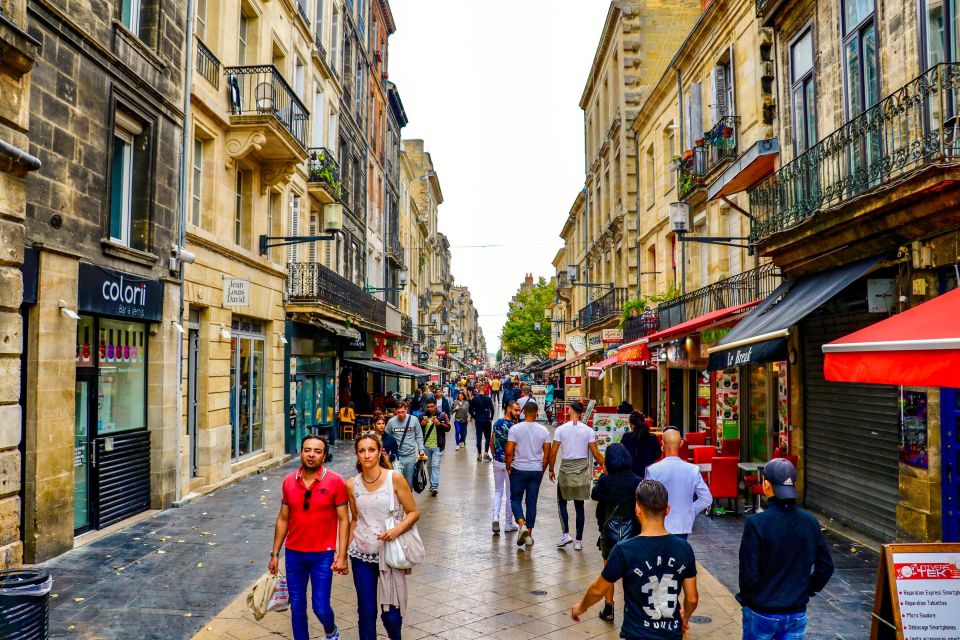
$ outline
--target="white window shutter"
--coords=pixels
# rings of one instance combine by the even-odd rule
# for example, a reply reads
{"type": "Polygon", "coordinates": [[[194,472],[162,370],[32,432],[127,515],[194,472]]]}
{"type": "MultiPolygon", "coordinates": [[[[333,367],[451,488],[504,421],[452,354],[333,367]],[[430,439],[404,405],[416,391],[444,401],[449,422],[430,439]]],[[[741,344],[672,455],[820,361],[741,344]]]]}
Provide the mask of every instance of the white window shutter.
{"type": "MultiPolygon", "coordinates": [[[[300,196],[291,193],[290,200],[289,220],[288,231],[288,235],[293,236],[299,236],[300,200],[300,196]]],[[[291,262],[298,262],[298,244],[289,245],[288,260],[291,262]]]]}
{"type": "Polygon", "coordinates": [[[717,89],[718,83],[718,71],[719,67],[715,67],[711,70],[710,79],[710,98],[711,120],[710,127],[719,120],[718,97],[718,93],[717,89]]]}
{"type": "MultiPolygon", "coordinates": [[[[731,243],[738,243],[742,241],[734,239],[742,235],[741,231],[739,214],[731,209],[727,211],[728,229],[728,234],[731,239],[731,243]]],[[[741,249],[736,246],[728,246],[728,257],[729,275],[735,275],[741,273],[742,269],[741,254],[741,249]]]]}
{"type": "Polygon", "coordinates": [[[733,44],[729,49],[729,62],[727,68],[728,69],[726,81],[727,85],[727,90],[725,102],[726,106],[726,111],[725,115],[733,116],[736,114],[735,103],[735,61],[733,44]]]}
{"type": "Polygon", "coordinates": [[[690,89],[691,137],[687,142],[687,148],[690,148],[695,140],[700,137],[704,129],[702,114],[702,87],[701,83],[692,83],[690,89]]]}

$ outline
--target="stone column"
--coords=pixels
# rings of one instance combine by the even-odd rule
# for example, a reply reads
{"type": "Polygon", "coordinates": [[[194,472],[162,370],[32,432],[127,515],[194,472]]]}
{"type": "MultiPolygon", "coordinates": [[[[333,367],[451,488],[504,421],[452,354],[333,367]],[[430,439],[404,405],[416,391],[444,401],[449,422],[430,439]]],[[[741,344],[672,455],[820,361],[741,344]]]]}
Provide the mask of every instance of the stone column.
{"type": "Polygon", "coordinates": [[[26,0],[15,0],[3,4],[0,10],[0,569],[18,565],[23,561],[23,546],[20,537],[21,503],[20,490],[22,416],[19,403],[22,339],[22,323],[19,311],[22,302],[23,284],[20,268],[23,259],[27,172],[39,169],[40,162],[28,153],[30,73],[37,57],[37,43],[22,30],[26,8],[26,0]]]}

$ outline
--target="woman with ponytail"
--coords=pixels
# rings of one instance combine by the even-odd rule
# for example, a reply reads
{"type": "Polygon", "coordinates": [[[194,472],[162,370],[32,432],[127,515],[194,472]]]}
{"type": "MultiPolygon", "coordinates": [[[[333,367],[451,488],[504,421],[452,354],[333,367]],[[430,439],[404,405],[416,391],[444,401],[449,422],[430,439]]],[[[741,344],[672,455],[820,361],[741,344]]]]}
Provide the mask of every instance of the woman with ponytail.
{"type": "Polygon", "coordinates": [[[632,459],[632,470],[639,478],[644,479],[646,468],[660,459],[662,454],[662,448],[658,439],[655,435],[651,434],[643,413],[639,411],[634,411],[630,414],[629,421],[631,430],[623,436],[621,443],[626,448],[632,459]]]}

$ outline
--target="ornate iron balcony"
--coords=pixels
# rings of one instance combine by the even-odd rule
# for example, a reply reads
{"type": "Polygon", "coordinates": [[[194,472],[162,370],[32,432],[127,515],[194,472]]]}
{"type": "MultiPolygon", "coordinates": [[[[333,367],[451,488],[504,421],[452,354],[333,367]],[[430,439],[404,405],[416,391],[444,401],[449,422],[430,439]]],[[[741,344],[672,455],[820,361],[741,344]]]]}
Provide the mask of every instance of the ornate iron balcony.
{"type": "Polygon", "coordinates": [[[221,63],[211,51],[206,47],[202,41],[197,39],[197,57],[196,68],[197,72],[209,82],[215,89],[219,89],[219,80],[221,63]]]}
{"type": "Polygon", "coordinates": [[[951,164],[960,162],[960,120],[956,112],[960,94],[960,63],[943,63],[933,67],[845,124],[749,190],[751,215],[751,243],[759,243],[776,233],[794,227],[821,211],[838,207],[934,164],[951,164]]]}
{"type": "Polygon", "coordinates": [[[228,77],[230,89],[230,106],[232,115],[273,115],[304,149],[306,146],[306,133],[309,113],[303,104],[273,65],[226,67],[225,71],[228,77]]]}
{"type": "Polygon", "coordinates": [[[322,33],[316,33],[314,37],[314,43],[317,51],[319,55],[323,60],[327,60],[327,53],[326,49],[323,44],[322,37],[322,33]]]}
{"type": "Polygon", "coordinates": [[[340,167],[333,155],[331,151],[323,147],[315,147],[309,149],[309,157],[308,166],[309,182],[322,182],[327,184],[339,199],[341,191],[341,174],[340,167]]]}
{"type": "Polygon", "coordinates": [[[658,305],[659,329],[663,330],[708,313],[734,306],[759,301],[771,294],[781,281],[780,269],[772,264],[766,264],[754,269],[731,276],[658,305]]]}
{"type": "Polygon", "coordinates": [[[623,336],[624,342],[629,342],[643,338],[659,330],[659,318],[656,310],[650,310],[635,316],[628,317],[623,324],[623,336]]]}
{"type": "Polygon", "coordinates": [[[412,318],[405,314],[401,314],[401,333],[403,337],[410,339],[413,337],[413,325],[412,318]]]}
{"type": "Polygon", "coordinates": [[[611,290],[596,300],[588,304],[579,310],[578,315],[578,326],[582,328],[602,322],[621,313],[622,308],[627,299],[627,288],[616,288],[611,290]]]}
{"type": "Polygon", "coordinates": [[[705,188],[710,175],[721,166],[738,157],[737,138],[740,118],[736,116],[724,116],[699,138],[695,141],[691,157],[679,160],[678,179],[678,199],[685,200],[698,189],[705,188]]]}
{"type": "Polygon", "coordinates": [[[288,263],[288,277],[287,288],[290,301],[320,302],[356,317],[367,323],[380,327],[386,327],[386,303],[370,295],[362,288],[319,263],[288,263]]]}
{"type": "Polygon", "coordinates": [[[405,249],[401,243],[396,231],[391,231],[387,242],[386,251],[388,258],[392,259],[399,265],[405,265],[405,249]]]}
{"type": "Polygon", "coordinates": [[[299,15],[305,24],[309,25],[310,21],[306,10],[301,0],[296,0],[296,8],[299,15]]]}

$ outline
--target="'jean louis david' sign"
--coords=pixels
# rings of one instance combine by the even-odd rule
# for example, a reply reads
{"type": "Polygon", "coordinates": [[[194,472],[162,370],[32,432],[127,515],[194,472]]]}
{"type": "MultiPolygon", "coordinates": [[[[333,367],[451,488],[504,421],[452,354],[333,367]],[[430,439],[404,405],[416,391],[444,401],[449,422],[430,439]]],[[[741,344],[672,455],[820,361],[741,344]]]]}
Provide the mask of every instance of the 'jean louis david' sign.
{"type": "Polygon", "coordinates": [[[249,306],[249,294],[250,284],[248,279],[240,278],[225,277],[223,287],[224,296],[223,303],[224,307],[240,307],[249,306]]]}
{"type": "Polygon", "coordinates": [[[116,271],[81,261],[78,270],[78,310],[83,312],[151,321],[158,321],[162,320],[163,300],[163,285],[161,281],[148,279],[132,274],[116,271]]]}

